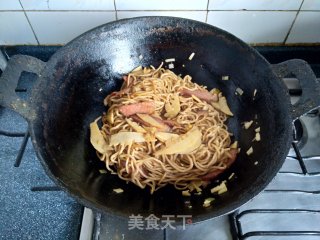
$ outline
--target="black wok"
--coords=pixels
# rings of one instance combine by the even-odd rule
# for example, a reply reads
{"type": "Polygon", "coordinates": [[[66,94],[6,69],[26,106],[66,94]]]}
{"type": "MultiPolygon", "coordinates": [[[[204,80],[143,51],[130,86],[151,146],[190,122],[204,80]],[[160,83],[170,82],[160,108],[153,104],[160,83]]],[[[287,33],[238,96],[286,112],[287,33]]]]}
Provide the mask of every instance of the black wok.
{"type": "Polygon", "coordinates": [[[132,214],[148,215],[152,213],[159,217],[163,214],[182,215],[192,215],[193,223],[222,215],[234,210],[251,199],[264,189],[281,167],[290,147],[292,132],[292,120],[320,105],[320,85],[307,63],[301,60],[293,60],[272,66],[253,49],[232,35],[222,30],[206,24],[190,20],[168,17],[144,17],[113,22],[96,28],[80,36],[56,52],[47,63],[29,56],[17,55],[11,59],[0,80],[0,104],[16,111],[28,120],[32,141],[38,157],[49,176],[62,188],[84,205],[103,212],[126,217],[132,214]],[[214,183],[201,195],[191,197],[192,209],[185,204],[185,198],[170,185],[150,196],[149,189],[142,190],[131,183],[127,184],[115,175],[100,173],[98,169],[102,169],[105,165],[98,160],[89,141],[89,123],[106,110],[103,104],[104,97],[111,92],[119,89],[122,82],[121,77],[139,65],[150,65],[157,66],[166,58],[176,58],[174,71],[178,74],[190,74],[197,83],[205,85],[210,89],[216,87],[226,95],[234,117],[228,121],[228,126],[240,143],[241,151],[234,165],[218,178],[225,179],[234,171],[236,178],[228,183],[228,192],[216,198],[212,207],[206,208],[202,206],[204,199],[210,196],[210,188],[214,183]],[[23,71],[34,72],[37,76],[31,98],[27,101],[18,98],[14,91],[20,75],[23,71]],[[280,79],[286,76],[296,76],[299,80],[304,93],[297,105],[291,106],[287,89],[280,79]],[[257,126],[261,127],[261,142],[253,144],[254,128],[243,130],[242,123],[256,118],[257,126]],[[125,193],[117,194],[113,193],[114,188],[123,188],[125,193]],[[253,145],[253,155],[247,156],[246,150],[253,145]],[[244,91],[242,96],[234,95],[238,87],[244,91]],[[223,75],[231,76],[229,81],[220,81],[223,75]],[[192,51],[196,54],[192,61],[187,60],[192,51]],[[253,102],[253,91],[257,89],[256,98],[253,102]]]}

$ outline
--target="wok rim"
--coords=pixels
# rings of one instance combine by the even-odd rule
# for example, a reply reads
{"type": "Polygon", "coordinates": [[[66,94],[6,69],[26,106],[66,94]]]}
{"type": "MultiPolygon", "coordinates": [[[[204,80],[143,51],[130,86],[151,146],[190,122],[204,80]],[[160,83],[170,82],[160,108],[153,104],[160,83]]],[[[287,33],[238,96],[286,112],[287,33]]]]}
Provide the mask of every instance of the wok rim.
{"type": "MultiPolygon", "coordinates": [[[[261,181],[259,182],[259,186],[250,188],[250,194],[244,194],[244,197],[235,199],[232,203],[224,207],[192,216],[192,224],[195,224],[229,214],[233,212],[260,194],[274,178],[276,176],[283,164],[289,151],[292,139],[291,129],[292,120],[289,115],[286,121],[288,123],[286,131],[283,135],[287,137],[286,145],[282,145],[281,158],[280,156],[277,162],[278,164],[274,166],[274,171],[261,181]]],[[[256,50],[237,37],[224,30],[206,23],[201,22],[194,20],[176,17],[156,16],[146,16],[142,17],[128,18],[110,22],[96,27],[80,35],[55,52],[48,62],[59,56],[63,53],[66,48],[81,40],[81,38],[94,32],[102,28],[111,28],[121,24],[136,21],[152,19],[168,19],[191,22],[206,26],[212,30],[216,31],[234,41],[237,41],[246,50],[260,58],[266,65],[266,71],[270,72],[274,78],[275,81],[279,81],[285,90],[286,87],[282,80],[273,72],[270,63],[256,50]]],[[[47,164],[48,160],[43,156],[42,151],[44,151],[38,143],[35,131],[35,121],[29,121],[29,130],[32,142],[37,156],[46,173],[55,184],[79,203],[85,207],[87,207],[97,212],[100,212],[111,215],[119,218],[128,220],[128,215],[120,211],[120,210],[109,207],[98,201],[94,202],[84,197],[76,188],[72,188],[69,186],[62,180],[51,172],[50,168],[47,164]]],[[[288,112],[290,112],[292,107],[290,100],[289,93],[284,98],[288,107],[288,112]]],[[[176,220],[174,224],[177,225],[181,225],[182,220],[178,221],[176,220]]],[[[39,82],[41,82],[43,77],[39,76],[39,82]]]]}

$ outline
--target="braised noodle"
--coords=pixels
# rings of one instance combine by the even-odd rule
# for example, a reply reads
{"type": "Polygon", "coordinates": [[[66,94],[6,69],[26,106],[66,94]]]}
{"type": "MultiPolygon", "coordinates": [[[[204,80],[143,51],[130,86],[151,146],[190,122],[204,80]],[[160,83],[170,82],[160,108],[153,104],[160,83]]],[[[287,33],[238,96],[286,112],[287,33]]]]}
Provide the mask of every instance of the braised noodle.
{"type": "Polygon", "coordinates": [[[226,100],[216,88],[209,92],[205,87],[192,82],[191,76],[187,75],[182,78],[171,71],[161,67],[138,68],[124,77],[124,82],[120,91],[112,93],[105,98],[104,103],[108,107],[108,111],[101,117],[102,127],[98,132],[97,119],[91,127],[91,141],[96,149],[98,157],[106,164],[106,168],[112,173],[116,174],[122,179],[133,183],[142,188],[149,186],[151,193],[168,184],[173,184],[176,189],[181,190],[190,189],[191,191],[207,184],[210,173],[216,176],[228,167],[235,158],[232,151],[230,134],[226,125],[227,115],[232,115],[227,105],[223,107],[220,100],[226,100]],[[161,127],[149,123],[141,116],[154,118],[161,127]],[[203,93],[210,94],[214,97],[209,100],[201,99],[203,93]],[[144,107],[153,107],[152,113],[143,114],[144,107]],[[138,105],[145,102],[147,105],[138,105]],[[95,139],[100,134],[100,139],[95,139]],[[142,108],[142,114],[138,114],[142,108]],[[124,112],[129,109],[130,113],[124,112]],[[119,110],[123,108],[123,113],[119,110]],[[126,108],[122,106],[131,106],[126,108]]]}

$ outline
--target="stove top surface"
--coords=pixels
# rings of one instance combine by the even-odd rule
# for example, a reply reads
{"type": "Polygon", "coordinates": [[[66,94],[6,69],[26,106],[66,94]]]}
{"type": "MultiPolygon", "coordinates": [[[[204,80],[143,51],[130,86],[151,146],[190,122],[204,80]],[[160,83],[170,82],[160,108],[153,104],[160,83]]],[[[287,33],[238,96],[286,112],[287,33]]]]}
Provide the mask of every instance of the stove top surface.
{"type": "Polygon", "coordinates": [[[0,239],[78,239],[83,209],[83,207],[62,191],[56,187],[52,181],[47,177],[41,165],[36,156],[28,134],[26,122],[20,116],[8,109],[0,108],[0,183],[0,239]]]}

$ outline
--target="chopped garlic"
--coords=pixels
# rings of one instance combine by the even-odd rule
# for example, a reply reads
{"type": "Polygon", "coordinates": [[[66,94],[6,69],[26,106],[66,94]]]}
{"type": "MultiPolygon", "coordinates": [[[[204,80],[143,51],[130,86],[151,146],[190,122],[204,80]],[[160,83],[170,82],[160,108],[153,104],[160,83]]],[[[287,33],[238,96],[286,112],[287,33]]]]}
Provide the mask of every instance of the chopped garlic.
{"type": "Polygon", "coordinates": [[[229,76],[222,76],[222,80],[226,80],[224,81],[229,80],[229,76]]]}
{"type": "Polygon", "coordinates": [[[253,148],[251,146],[247,151],[246,153],[248,156],[252,154],[253,152],[253,148]]]}
{"type": "Polygon", "coordinates": [[[227,188],[224,180],[221,184],[215,187],[210,190],[212,194],[213,193],[216,193],[221,194],[227,192],[227,188]]]}
{"type": "Polygon", "coordinates": [[[260,132],[260,127],[259,127],[255,129],[255,132],[258,133],[260,132]]]}
{"type": "Polygon", "coordinates": [[[119,188],[115,189],[113,189],[113,193],[114,192],[118,194],[122,193],[125,191],[123,189],[119,188]]]}
{"type": "Polygon", "coordinates": [[[258,165],[258,161],[256,161],[255,160],[254,165],[258,165]]]}
{"type": "Polygon", "coordinates": [[[104,169],[99,169],[100,174],[106,174],[108,172],[104,169]]]}
{"type": "Polygon", "coordinates": [[[210,90],[210,93],[218,95],[222,92],[218,89],[216,88],[212,88],[214,89],[210,90]]]}
{"type": "Polygon", "coordinates": [[[240,153],[241,149],[242,148],[238,148],[238,153],[240,153]]]}
{"type": "Polygon", "coordinates": [[[182,67],[185,67],[185,64],[182,64],[182,67]]]}
{"type": "Polygon", "coordinates": [[[211,206],[211,202],[206,201],[208,202],[204,201],[203,206],[204,207],[206,208],[211,206]]]}
{"type": "Polygon", "coordinates": [[[243,95],[244,91],[240,88],[238,88],[240,87],[236,88],[236,94],[237,92],[240,96],[243,95]]]}
{"type": "MultiPolygon", "coordinates": [[[[228,191],[226,187],[221,189],[218,191],[218,194],[220,195],[228,191]]],[[[225,186],[225,185],[224,184],[224,186],[225,186]]]]}
{"type": "Polygon", "coordinates": [[[193,58],[195,54],[194,52],[192,53],[191,54],[188,59],[191,61],[193,58]]]}
{"type": "Polygon", "coordinates": [[[197,195],[201,195],[203,193],[201,192],[197,192],[193,194],[197,195]]]}
{"type": "Polygon", "coordinates": [[[235,141],[234,143],[230,145],[230,148],[236,149],[238,146],[238,141],[235,141]]]}
{"type": "Polygon", "coordinates": [[[171,62],[168,66],[169,69],[173,69],[174,68],[174,64],[172,63],[171,62]]]}
{"type": "Polygon", "coordinates": [[[233,173],[227,178],[230,180],[234,177],[235,173],[233,173]]]}
{"type": "Polygon", "coordinates": [[[221,188],[218,192],[219,195],[223,193],[227,192],[226,180],[222,181],[223,182],[219,185],[221,185],[221,188]]]}
{"type": "Polygon", "coordinates": [[[203,207],[208,207],[212,204],[210,203],[216,199],[213,198],[206,198],[203,204],[203,207]]]}
{"type": "Polygon", "coordinates": [[[258,142],[261,140],[261,137],[259,132],[257,132],[255,136],[255,139],[254,140],[258,142]]]}
{"type": "Polygon", "coordinates": [[[182,191],[182,196],[191,196],[190,192],[188,191],[190,190],[184,190],[186,191],[182,191]]]}
{"type": "Polygon", "coordinates": [[[170,59],[165,59],[165,62],[174,62],[175,60],[175,58],[168,58],[170,59]]]}
{"type": "Polygon", "coordinates": [[[141,55],[139,55],[139,59],[142,60],[143,58],[143,56],[141,55]]]}
{"type": "Polygon", "coordinates": [[[256,96],[257,90],[258,89],[254,89],[253,96],[254,98],[256,96]]]}
{"type": "Polygon", "coordinates": [[[249,129],[253,123],[253,120],[246,122],[244,122],[244,127],[245,129],[249,129]]]}

